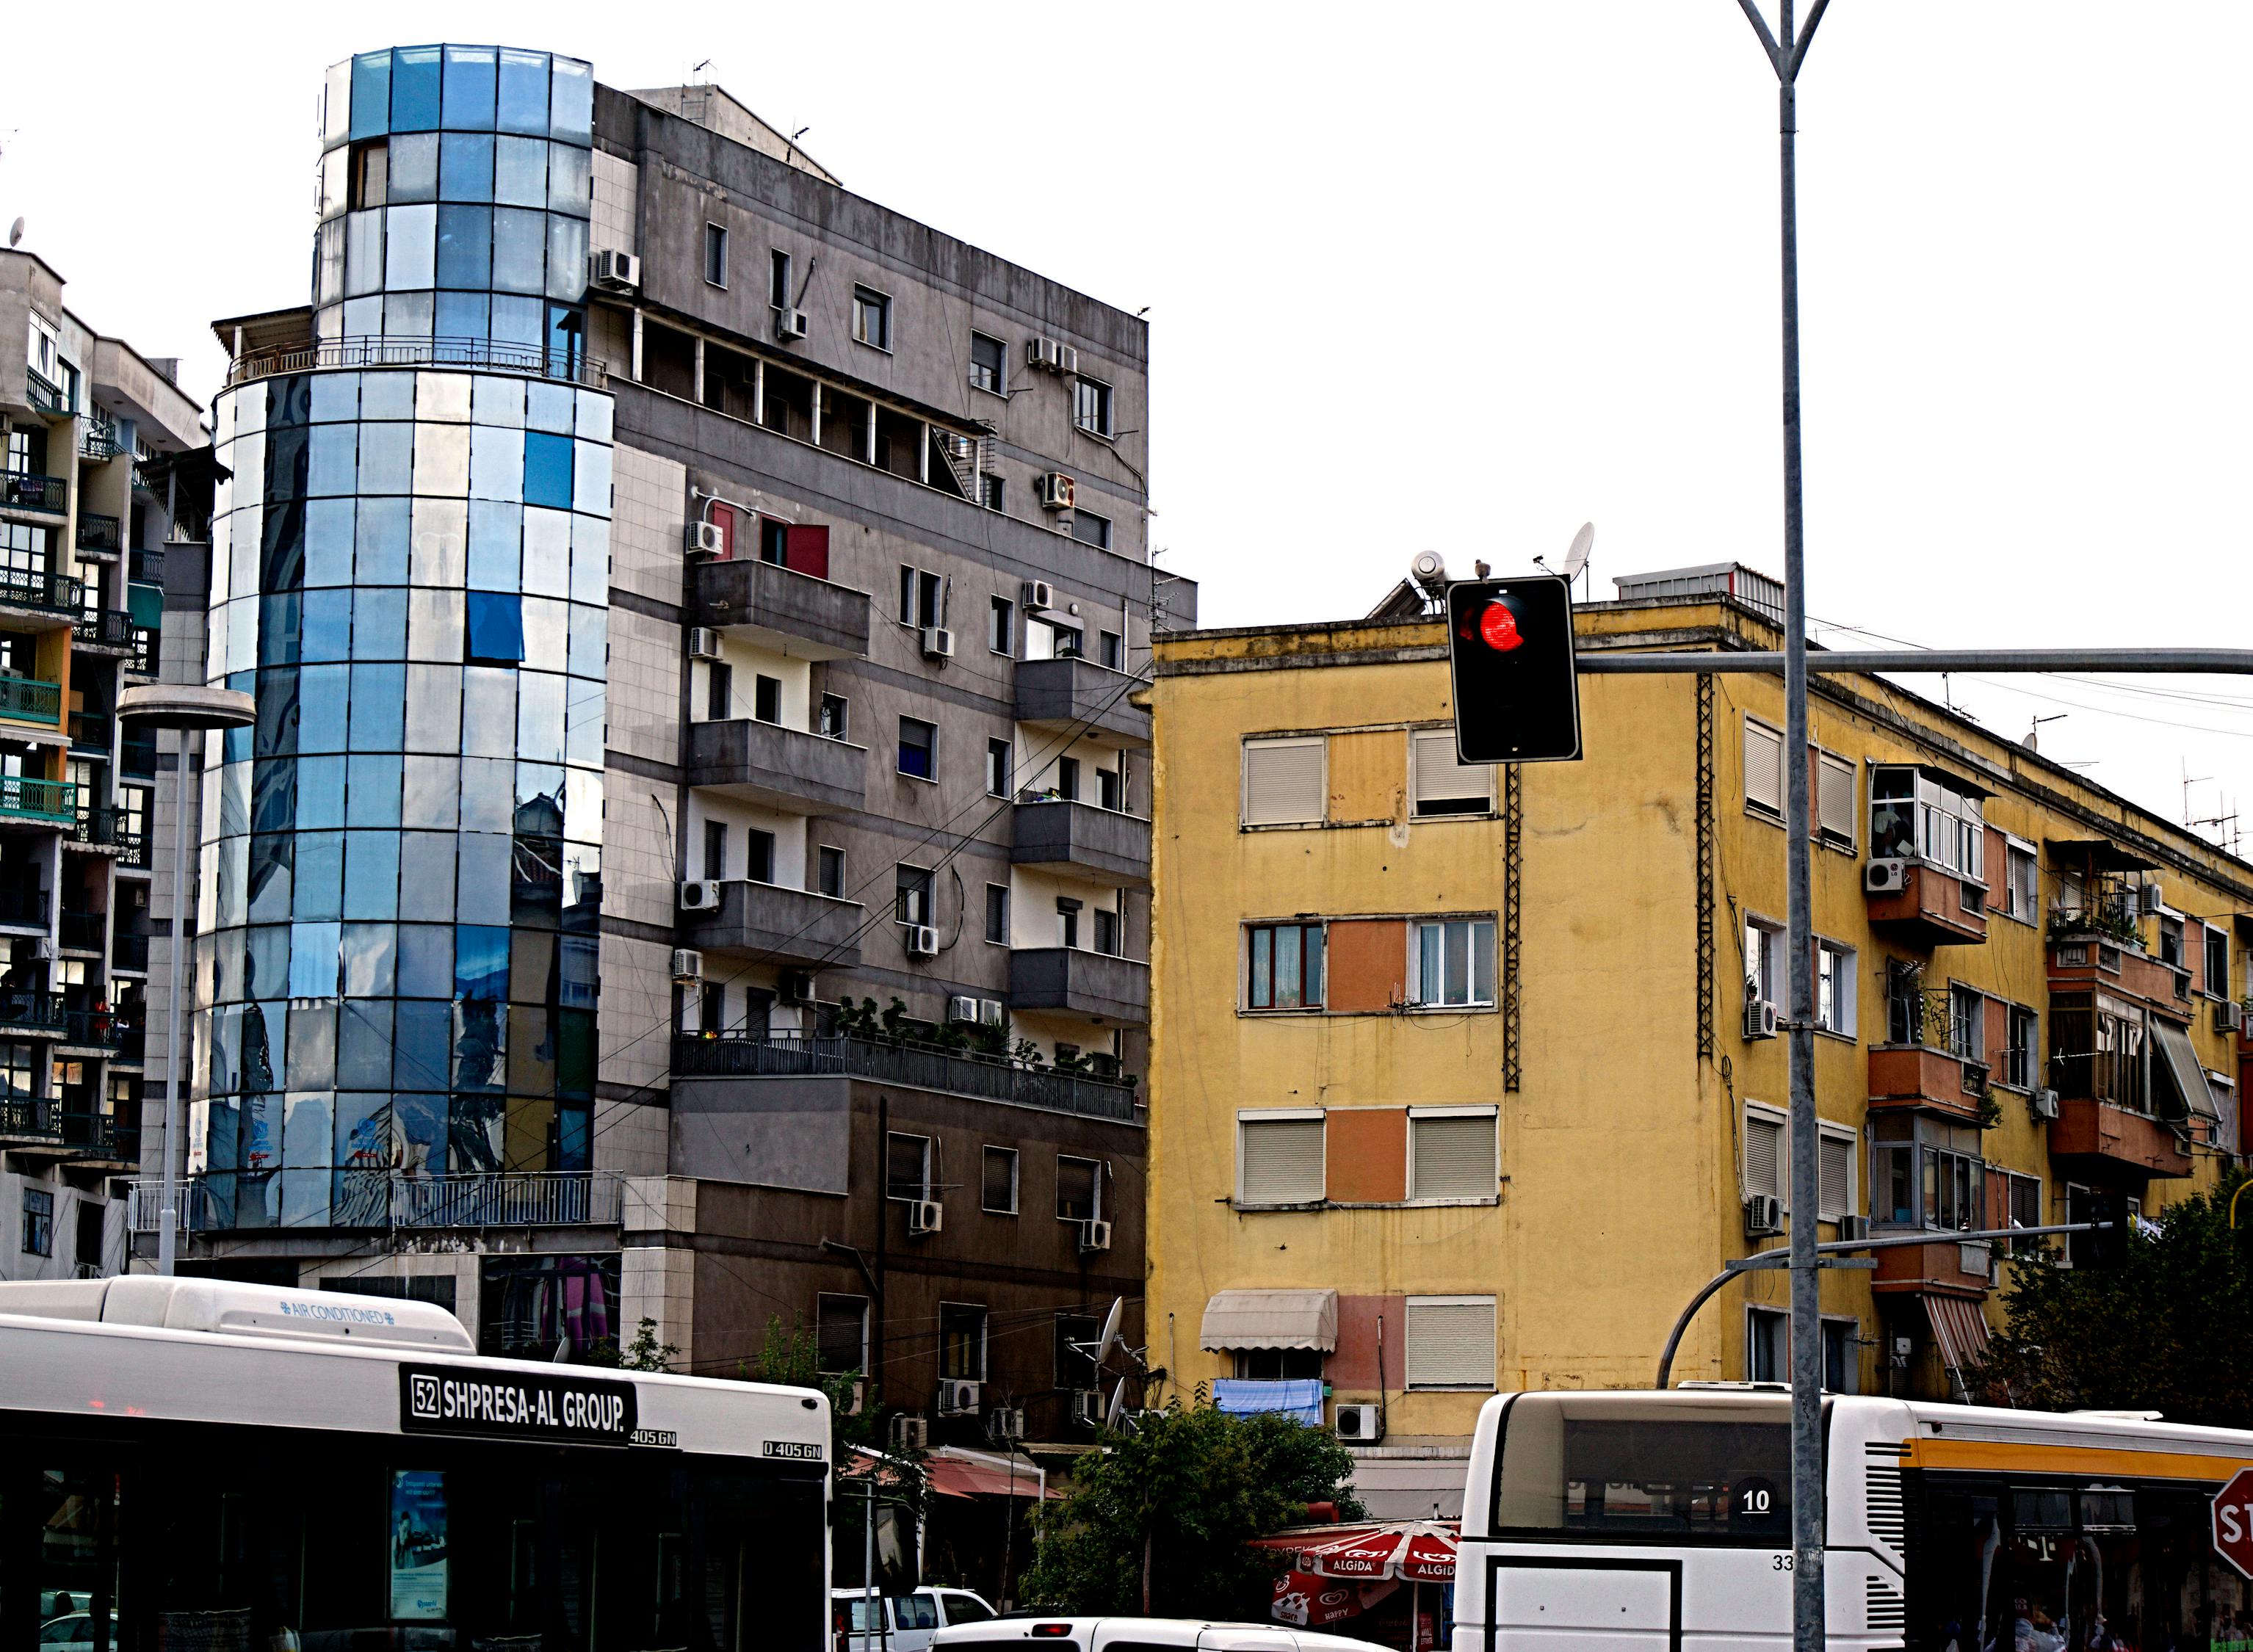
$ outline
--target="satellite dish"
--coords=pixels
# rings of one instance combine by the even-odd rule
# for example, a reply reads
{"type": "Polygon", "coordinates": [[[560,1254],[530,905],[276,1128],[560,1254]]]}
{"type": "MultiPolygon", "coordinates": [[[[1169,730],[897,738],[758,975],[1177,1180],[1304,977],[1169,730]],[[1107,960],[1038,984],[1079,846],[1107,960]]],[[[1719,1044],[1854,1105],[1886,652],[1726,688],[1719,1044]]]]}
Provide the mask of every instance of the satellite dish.
{"type": "Polygon", "coordinates": [[[1124,1392],[1126,1384],[1123,1377],[1116,1384],[1106,1413],[1106,1428],[1116,1431],[1123,1418],[1125,1409],[1124,1392]]]}
{"type": "Polygon", "coordinates": [[[25,231],[25,219],[19,215],[12,223],[9,235],[9,245],[12,248],[19,245],[25,231]]]}
{"type": "Polygon", "coordinates": [[[1123,1313],[1123,1298],[1115,1298],[1104,1322],[1093,1363],[1099,1370],[1118,1343],[1123,1313]]]}
{"type": "Polygon", "coordinates": [[[1588,561],[1594,540],[1593,522],[1583,524],[1573,539],[1560,574],[1568,582],[1578,577],[1588,561]]]}

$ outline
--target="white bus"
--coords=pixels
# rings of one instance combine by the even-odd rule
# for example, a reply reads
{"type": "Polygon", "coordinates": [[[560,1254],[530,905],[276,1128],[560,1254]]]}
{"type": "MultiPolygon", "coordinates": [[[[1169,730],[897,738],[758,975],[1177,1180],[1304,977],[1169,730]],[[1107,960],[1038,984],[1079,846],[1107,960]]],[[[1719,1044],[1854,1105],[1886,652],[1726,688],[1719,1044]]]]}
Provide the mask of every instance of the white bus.
{"type": "Polygon", "coordinates": [[[792,1388],[484,1358],[450,1314],[420,1302],[150,1275],[0,1286],[0,1652],[816,1652],[828,1623],[828,1405],[821,1395],[792,1388]]]}
{"type": "MultiPolygon", "coordinates": [[[[1834,1396],[1824,1403],[1826,1594],[1830,1647],[1938,1652],[2195,1652],[2253,1639],[2249,1586],[2212,1547],[2213,1495],[2253,1457],[2253,1434],[2093,1413],[2059,1414],[1834,1396]]],[[[1792,1614],[1788,1394],[1719,1386],[1662,1392],[1538,1392],[1499,1396],[1483,1408],[1470,1462],[1455,1586],[1455,1652],[1540,1652],[1594,1645],[1625,1652],[1705,1652],[1789,1646],[1792,1614]]]]}

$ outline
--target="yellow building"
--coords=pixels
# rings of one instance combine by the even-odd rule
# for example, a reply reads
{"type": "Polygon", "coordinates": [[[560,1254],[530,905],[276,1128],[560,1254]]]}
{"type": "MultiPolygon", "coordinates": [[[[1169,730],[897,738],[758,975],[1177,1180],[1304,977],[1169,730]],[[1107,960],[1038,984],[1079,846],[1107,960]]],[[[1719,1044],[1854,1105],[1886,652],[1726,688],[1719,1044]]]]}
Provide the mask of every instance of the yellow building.
{"type": "MultiPolygon", "coordinates": [[[[1493,771],[1455,763],[1443,628],[1405,588],[1365,621],[1174,634],[1156,644],[1148,1336],[1175,1385],[1322,1378],[1342,1433],[1374,1440],[1359,1479],[1383,1512],[1459,1507],[1463,1448],[1482,1397],[1498,1388],[1646,1386],[1680,1308],[1728,1259],[1782,1244],[1789,1221],[1782,925],[1785,906],[1782,680],[1754,674],[1581,676],[1585,760],[1493,771]]],[[[1817,676],[1811,686],[1819,987],[1820,1237],[1931,1230],[1934,1243],[1880,1251],[1878,1269],[1825,1275],[1825,1356],[1835,1386],[1943,1396],[1981,1341],[2005,1261],[1954,1231],[2080,1218],[2089,1188],[2121,1188],[2147,1213],[2216,1177],[2238,1144],[2240,928],[2253,911],[2253,868],[2013,742],[1878,679],[1817,676]]],[[[1621,581],[1621,599],[1579,610],[1580,651],[1779,648],[1780,587],[1729,566],[1621,581]]],[[[1675,1377],[1763,1380],[1785,1375],[1787,1277],[1774,1271],[1726,1286],[1691,1325],[1675,1377]]],[[[1307,1391],[1223,1389],[1232,1405],[1303,1401],[1307,1391]]]]}

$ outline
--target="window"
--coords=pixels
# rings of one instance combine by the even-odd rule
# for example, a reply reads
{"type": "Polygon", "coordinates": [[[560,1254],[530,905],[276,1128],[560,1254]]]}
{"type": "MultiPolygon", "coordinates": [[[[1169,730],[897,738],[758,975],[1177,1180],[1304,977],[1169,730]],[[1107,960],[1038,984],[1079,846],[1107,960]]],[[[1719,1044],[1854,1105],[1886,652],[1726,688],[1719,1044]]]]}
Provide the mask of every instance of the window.
{"type": "Polygon", "coordinates": [[[701,877],[706,880],[723,880],[727,877],[726,862],[727,824],[722,821],[708,820],[704,824],[703,854],[701,877]]]}
{"type": "Polygon", "coordinates": [[[1871,854],[1873,858],[1919,859],[1973,883],[1985,884],[1984,805],[1962,784],[1950,784],[1909,765],[1892,765],[1873,769],[1871,779],[1871,854]]]}
{"type": "Polygon", "coordinates": [[[923,628],[942,624],[945,582],[940,574],[902,565],[900,570],[900,596],[899,618],[901,623],[923,628]]]}
{"type": "Polygon", "coordinates": [[[770,517],[758,517],[757,521],[759,536],[758,553],[759,560],[771,565],[789,566],[788,548],[791,524],[785,519],[770,517]]]}
{"type": "Polygon", "coordinates": [[[1752,1306],[1746,1310],[1747,1332],[1746,1379],[1754,1382],[1779,1383],[1789,1381],[1789,1313],[1752,1306]]]}
{"type": "Polygon", "coordinates": [[[1782,1007],[1787,1000],[1789,986],[1782,966],[1782,929],[1768,920],[1750,917],[1746,919],[1743,940],[1747,997],[1754,1001],[1782,1007]]]}
{"type": "Polygon", "coordinates": [[[1859,1392],[1859,1328],[1858,1321],[1825,1319],[1820,1322],[1823,1384],[1826,1391],[1850,1394],[1859,1392]]]}
{"type": "Polygon", "coordinates": [[[935,725],[921,719],[903,715],[899,720],[897,770],[900,774],[926,780],[935,780],[935,744],[937,730],[935,725]]]}
{"type": "Polygon", "coordinates": [[[467,593],[465,608],[464,659],[470,663],[517,664],[525,659],[521,598],[514,595],[472,590],[467,593]]]}
{"type": "Polygon", "coordinates": [[[1057,897],[1056,906],[1058,919],[1057,944],[1067,949],[1077,948],[1078,944],[1078,915],[1083,907],[1082,901],[1072,897],[1057,897]]]}
{"type": "Polygon", "coordinates": [[[1855,1214],[1853,1169],[1855,1135],[1823,1126],[1818,1135],[1817,1153],[1818,1198],[1817,1220],[1833,1222],[1855,1214]]]}
{"type": "Polygon", "coordinates": [[[981,1209],[987,1213],[1016,1215],[1019,1209],[1020,1154],[1016,1149],[990,1146],[983,1149],[981,1187],[981,1209]]]}
{"type": "Polygon", "coordinates": [[[2162,916],[2158,922],[2159,955],[2161,962],[2175,968],[2185,966],[2184,925],[2180,919],[2162,916]]]}
{"type": "Polygon", "coordinates": [[[1109,549],[1113,541],[1112,519],[1085,510],[1075,510],[1071,519],[1071,534],[1076,540],[1099,548],[1109,549]]]}
{"type": "Polygon", "coordinates": [[[2040,1045],[2039,1017],[2035,1010],[2011,1005],[2007,1009],[2007,1039],[2003,1081],[2005,1084],[2023,1090],[2037,1089],[2040,1045]]]}
{"type": "Polygon", "coordinates": [[[25,1186],[22,1193],[22,1250],[28,1254],[47,1258],[52,1254],[53,1195],[50,1191],[25,1186]]]}
{"type": "Polygon", "coordinates": [[[845,892],[845,856],[841,847],[820,846],[818,851],[818,866],[817,879],[820,894],[834,898],[842,898],[845,892]]]}
{"type": "Polygon", "coordinates": [[[1098,790],[1097,805],[1106,811],[1123,812],[1125,808],[1125,776],[1122,753],[1120,770],[1097,770],[1098,790]]]}
{"type": "Polygon", "coordinates": [[[1078,429],[1107,438],[1113,435],[1112,411],[1113,397],[1111,386],[1098,380],[1080,376],[1076,380],[1074,397],[1074,423],[1078,429]]]}
{"type": "Polygon", "coordinates": [[[708,720],[724,721],[730,717],[732,710],[732,669],[723,662],[708,662],[705,666],[707,691],[705,714],[708,720]]]}
{"type": "Polygon", "coordinates": [[[817,732],[824,737],[843,742],[848,737],[849,720],[849,702],[845,697],[826,693],[820,697],[818,728],[817,732]]]}
{"type": "Polygon", "coordinates": [[[973,331],[971,335],[969,382],[974,387],[997,394],[1005,394],[1006,346],[1002,340],[973,331]]]}
{"type": "Polygon", "coordinates": [[[1050,622],[1048,625],[1050,639],[1050,657],[1057,659],[1078,659],[1084,657],[1082,631],[1078,629],[1050,622]]]}
{"type": "Polygon", "coordinates": [[[1065,800],[1078,801],[1079,792],[1079,760],[1071,756],[1060,756],[1057,761],[1054,790],[1057,796],[1065,800]]]}
{"type": "Polygon", "coordinates": [[[746,877],[752,882],[765,884],[774,883],[776,838],[772,832],[751,826],[747,832],[746,877]]]}
{"type": "Polygon", "coordinates": [[[1282,1205],[1320,1202],[1324,1195],[1325,1156],[1323,1117],[1319,1112],[1265,1111],[1238,1113],[1238,1203],[1248,1206],[1282,1205]]]}
{"type": "Polygon", "coordinates": [[[903,864],[896,867],[896,918],[899,924],[912,925],[927,925],[931,924],[933,875],[928,870],[903,864]]]}
{"type": "Polygon", "coordinates": [[[1984,998],[1977,990],[1959,985],[1951,985],[1950,991],[1950,1052],[1960,1058],[1980,1063],[1984,1060],[1984,998]]]}
{"type": "Polygon", "coordinates": [[[1011,657],[1015,651],[1015,605],[1010,599],[996,596],[992,598],[989,619],[989,652],[1011,657]]]}
{"type": "Polygon", "coordinates": [[[724,289],[727,284],[727,254],[728,230],[722,226],[707,222],[704,238],[704,275],[708,283],[724,289]]]}
{"type": "Polygon", "coordinates": [[[1463,764],[1458,761],[1454,732],[1451,729],[1414,731],[1410,738],[1414,816],[1421,818],[1490,813],[1494,809],[1494,767],[1487,764],[1463,764]]]}
{"type": "Polygon", "coordinates": [[[1746,800],[1748,810],[1781,820],[1783,811],[1782,735],[1779,731],[1747,717],[1744,725],[1744,761],[1746,800]]]}
{"type": "Polygon", "coordinates": [[[985,939],[990,943],[1006,946],[1009,941],[1009,908],[1010,890],[1007,885],[989,884],[986,886],[985,922],[985,939]]]}
{"type": "MultiPolygon", "coordinates": [[[[2030,1228],[2042,1225],[2041,1181],[2039,1178],[2005,1171],[2007,1209],[2007,1225],[2015,1228],[2030,1228]]],[[[2037,1250],[2040,1242],[2037,1240],[2009,1241],[2009,1254],[2030,1253],[2037,1250]]]]}
{"type": "Polygon", "coordinates": [[[1096,1160],[1061,1155],[1057,1159],[1056,1203],[1056,1216],[1059,1221],[1083,1222],[1101,1219],[1102,1211],[1101,1188],[1103,1163],[1096,1160]]]}
{"type": "Polygon", "coordinates": [[[889,351],[891,301],[889,296],[862,286],[855,286],[853,296],[853,335],[855,340],[880,350],[889,351]]]}
{"type": "Polygon", "coordinates": [[[2030,924],[2039,922],[2038,860],[2032,846],[2012,841],[2005,845],[2005,885],[2004,908],[2005,915],[2030,924]]]}
{"type": "Polygon", "coordinates": [[[986,1374],[987,1311],[983,1306],[943,1303],[939,1306],[939,1374],[942,1378],[983,1381],[986,1374]]]}
{"type": "Polygon", "coordinates": [[[1856,1005],[1857,987],[1854,949],[1825,939],[1817,944],[1817,1021],[1820,1028],[1851,1037],[1856,1031],[1856,1005]]]}
{"type": "Polygon", "coordinates": [[[388,142],[380,140],[354,147],[352,155],[352,172],[349,187],[349,204],[351,210],[365,210],[384,206],[387,201],[388,142]]]}
{"type": "Polygon", "coordinates": [[[1093,913],[1094,925],[1093,950],[1099,954],[1116,956],[1120,955],[1120,938],[1119,915],[1113,911],[1099,909],[1093,913]]]}
{"type": "Polygon", "coordinates": [[[1099,633],[1099,650],[1098,663],[1109,669],[1116,671],[1123,669],[1123,640],[1120,634],[1101,630],[1099,633]]]}
{"type": "Polygon", "coordinates": [[[1422,1007],[1491,1006],[1495,1001],[1495,924],[1490,918],[1419,923],[1411,926],[1412,949],[1409,962],[1411,1002],[1422,1007]]]}
{"type": "Polygon", "coordinates": [[[1411,1200],[1455,1202],[1494,1200],[1497,1195],[1497,1112],[1491,1107],[1470,1109],[1411,1109],[1408,1127],[1409,1171],[1408,1191],[1411,1200]]]}
{"type": "Polygon", "coordinates": [[[1887,1042],[1905,1047],[1925,1043],[1927,1015],[1922,964],[1898,958],[1887,960],[1887,1042]]]}
{"type": "Polygon", "coordinates": [[[2212,997],[2227,1000],[2229,996],[2229,931],[2209,925],[2204,928],[2203,986],[2205,991],[2212,997]]]}
{"type": "Polygon", "coordinates": [[[917,1134],[889,1133],[886,1138],[886,1198],[896,1201],[922,1201],[931,1197],[932,1143],[930,1138],[917,1134]]]}
{"type": "Polygon", "coordinates": [[[758,673],[755,677],[754,702],[753,714],[756,720],[772,724],[781,722],[781,701],[783,686],[780,680],[758,673]]]}
{"type": "Polygon", "coordinates": [[[1819,752],[1817,767],[1817,826],[1822,841],[1851,851],[1855,844],[1857,770],[1849,760],[1828,752],[1819,752]]]}
{"type": "Polygon", "coordinates": [[[1246,931],[1248,984],[1245,1004],[1251,1009],[1321,1008],[1324,1000],[1325,931],[1322,924],[1252,925],[1246,931]]]}
{"type": "Polygon", "coordinates": [[[1253,826],[1319,822],[1324,818],[1326,801],[1326,740],[1319,737],[1246,741],[1243,749],[1243,825],[1253,826]]]}
{"type": "Polygon", "coordinates": [[[792,308],[791,277],[792,261],[790,254],[779,248],[771,249],[770,287],[770,305],[777,310],[792,308]]]}
{"type": "Polygon", "coordinates": [[[1405,1303],[1406,1384],[1409,1389],[1454,1389],[1491,1391],[1496,1384],[1496,1300],[1492,1296],[1427,1297],[1409,1296],[1405,1303]]]}
{"type": "Polygon", "coordinates": [[[1235,1378],[1245,1381],[1321,1380],[1325,1354],[1320,1349],[1268,1348],[1235,1350],[1233,1356],[1235,1378]]]}
{"type": "Polygon", "coordinates": [[[1785,1118],[1780,1113],[1749,1104],[1745,1110],[1743,1157],[1743,1195],[1748,1198],[1763,1194],[1777,1197],[1780,1206],[1788,1207],[1789,1186],[1785,1118]]]}
{"type": "Polygon", "coordinates": [[[988,472],[980,475],[980,502],[985,508],[998,512],[1005,511],[1005,490],[1003,478],[997,475],[988,472]]]}
{"type": "Polygon", "coordinates": [[[867,1370],[870,1301],[863,1296],[823,1293],[819,1296],[817,1309],[817,1367],[824,1374],[845,1374],[867,1370]]]}
{"type": "Polygon", "coordinates": [[[988,796],[1007,797],[1012,792],[1013,749],[1010,741],[988,738],[986,769],[986,787],[988,796]]]}

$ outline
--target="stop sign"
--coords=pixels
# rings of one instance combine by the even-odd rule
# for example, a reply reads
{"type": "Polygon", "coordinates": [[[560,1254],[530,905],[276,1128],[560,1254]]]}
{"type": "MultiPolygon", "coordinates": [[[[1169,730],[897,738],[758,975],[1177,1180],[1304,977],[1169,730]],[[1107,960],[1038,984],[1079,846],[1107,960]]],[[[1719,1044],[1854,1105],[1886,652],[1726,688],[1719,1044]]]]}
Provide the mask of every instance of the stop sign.
{"type": "Polygon", "coordinates": [[[2216,1552],[2245,1577],[2253,1579],[2253,1468],[2241,1468],[2214,1497],[2212,1510],[2213,1544],[2216,1552]]]}

